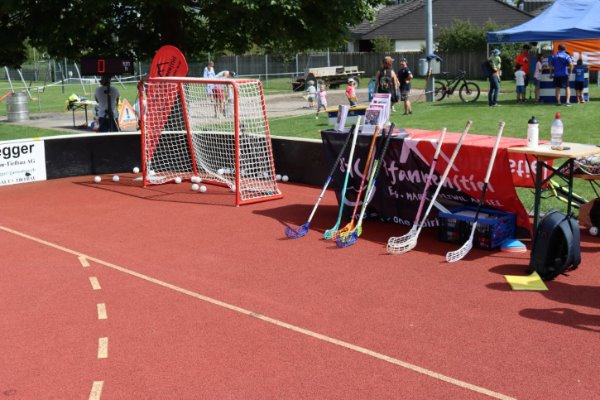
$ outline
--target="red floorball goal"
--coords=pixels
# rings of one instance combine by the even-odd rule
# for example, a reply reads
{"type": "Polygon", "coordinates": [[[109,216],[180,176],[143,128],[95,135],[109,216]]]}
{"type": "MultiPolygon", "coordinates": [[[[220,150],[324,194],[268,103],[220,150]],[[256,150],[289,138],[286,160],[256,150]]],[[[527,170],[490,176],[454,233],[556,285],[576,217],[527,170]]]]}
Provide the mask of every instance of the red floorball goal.
{"type": "Polygon", "coordinates": [[[170,77],[142,79],[139,86],[139,96],[142,106],[141,118],[143,179],[145,186],[181,180],[199,181],[229,187],[235,194],[235,204],[239,205],[275,199],[283,197],[276,182],[273,156],[262,86],[259,80],[209,79],[170,77]]]}

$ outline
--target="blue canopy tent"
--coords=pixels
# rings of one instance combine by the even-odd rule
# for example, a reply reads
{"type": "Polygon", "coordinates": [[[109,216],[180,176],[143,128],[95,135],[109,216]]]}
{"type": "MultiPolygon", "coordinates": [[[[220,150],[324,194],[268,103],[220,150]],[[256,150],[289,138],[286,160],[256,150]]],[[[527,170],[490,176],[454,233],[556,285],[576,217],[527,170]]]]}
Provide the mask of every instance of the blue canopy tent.
{"type": "Polygon", "coordinates": [[[538,16],[520,25],[508,29],[487,33],[487,43],[531,42],[572,40],[600,38],[600,0],[557,0],[538,16]]]}

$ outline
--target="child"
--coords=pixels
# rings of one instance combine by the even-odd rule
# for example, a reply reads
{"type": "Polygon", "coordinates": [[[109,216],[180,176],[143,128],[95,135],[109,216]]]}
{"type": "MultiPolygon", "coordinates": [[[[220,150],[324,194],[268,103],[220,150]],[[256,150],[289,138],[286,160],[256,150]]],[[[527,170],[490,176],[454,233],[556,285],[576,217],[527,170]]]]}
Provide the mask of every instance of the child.
{"type": "Polygon", "coordinates": [[[357,99],[356,94],[355,83],[354,79],[350,78],[349,80],[348,78],[348,84],[345,93],[351,107],[353,107],[357,105],[357,99]]]}
{"type": "Polygon", "coordinates": [[[577,102],[582,104],[586,102],[585,101],[583,95],[583,91],[584,87],[585,79],[586,66],[584,66],[581,58],[580,57],[577,61],[576,65],[573,70],[575,77],[575,87],[577,99],[577,102]]]}
{"type": "Polygon", "coordinates": [[[521,65],[517,64],[515,67],[516,92],[517,93],[516,97],[517,103],[525,103],[525,89],[526,91],[525,82],[525,76],[526,76],[525,72],[521,69],[521,65]]]}
{"type": "Polygon", "coordinates": [[[314,101],[317,93],[316,89],[314,85],[314,81],[310,80],[308,83],[307,93],[308,93],[307,99],[309,108],[313,108],[314,106],[314,101]]]}
{"type": "Polygon", "coordinates": [[[327,99],[326,97],[327,95],[325,83],[321,82],[319,85],[318,89],[317,98],[317,108],[316,115],[315,119],[318,119],[319,113],[322,107],[324,111],[325,111],[327,107],[327,99]]]}

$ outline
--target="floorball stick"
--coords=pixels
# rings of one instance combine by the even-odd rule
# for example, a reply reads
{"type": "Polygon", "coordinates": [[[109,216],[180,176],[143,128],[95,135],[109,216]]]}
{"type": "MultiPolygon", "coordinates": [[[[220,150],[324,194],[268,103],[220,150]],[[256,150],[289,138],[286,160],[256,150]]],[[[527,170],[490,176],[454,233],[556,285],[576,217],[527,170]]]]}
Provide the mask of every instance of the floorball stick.
{"type": "MultiPolygon", "coordinates": [[[[324,185],[308,219],[307,222],[297,228],[293,228],[289,226],[286,226],[285,231],[286,236],[293,239],[298,238],[305,236],[309,229],[311,221],[314,216],[317,209],[328,187],[346,149],[353,135],[348,134],[340,151],[337,158],[334,162],[331,170],[325,181],[324,185]]],[[[353,131],[355,127],[351,127],[351,131],[353,131]]]]}
{"type": "Polygon", "coordinates": [[[384,142],[379,157],[375,160],[368,183],[364,201],[362,205],[361,212],[356,227],[350,231],[345,232],[337,237],[336,244],[339,247],[347,247],[355,243],[362,232],[362,224],[367,207],[372,197],[376,181],[380,170],[392,136],[396,125],[393,122],[389,127],[387,135],[384,135],[384,142]]]}
{"type": "Polygon", "coordinates": [[[360,185],[352,215],[349,223],[339,230],[332,233],[332,239],[336,240],[339,235],[352,230],[355,225],[355,219],[357,215],[359,203],[367,180],[367,176],[370,175],[373,165],[373,161],[375,158],[374,150],[380,130],[380,126],[377,125],[374,133],[371,142],[365,165],[362,176],[360,185]]]}
{"type": "Polygon", "coordinates": [[[432,176],[434,172],[437,161],[444,139],[446,132],[446,128],[444,127],[440,135],[433,158],[420,203],[415,218],[413,225],[409,231],[409,232],[404,235],[396,237],[390,237],[388,241],[388,248],[396,247],[414,237],[418,229],[421,213],[423,209],[431,182],[432,176]]]}
{"type": "Polygon", "coordinates": [[[421,220],[414,236],[402,243],[388,243],[387,252],[391,254],[400,254],[405,253],[411,250],[416,246],[418,237],[423,227],[430,212],[436,201],[438,195],[451,169],[461,147],[462,143],[473,122],[469,120],[466,125],[459,139],[452,155],[446,167],[428,206],[421,220]]]}
{"type": "Polygon", "coordinates": [[[349,178],[350,173],[352,166],[354,152],[356,144],[361,117],[359,115],[356,122],[356,124],[354,127],[352,143],[347,165],[345,178],[341,195],[340,207],[337,220],[335,226],[325,231],[324,236],[325,239],[330,239],[333,233],[337,231],[340,225],[343,212],[345,195],[349,178]]]}
{"type": "Polygon", "coordinates": [[[505,125],[505,121],[500,121],[497,135],[488,167],[486,175],[484,180],[484,184],[481,195],[479,199],[470,235],[466,243],[462,247],[455,251],[451,251],[446,254],[446,258],[447,262],[455,262],[460,260],[466,256],[472,248],[474,236],[481,207],[483,203],[496,156],[503,130],[505,125]]]}

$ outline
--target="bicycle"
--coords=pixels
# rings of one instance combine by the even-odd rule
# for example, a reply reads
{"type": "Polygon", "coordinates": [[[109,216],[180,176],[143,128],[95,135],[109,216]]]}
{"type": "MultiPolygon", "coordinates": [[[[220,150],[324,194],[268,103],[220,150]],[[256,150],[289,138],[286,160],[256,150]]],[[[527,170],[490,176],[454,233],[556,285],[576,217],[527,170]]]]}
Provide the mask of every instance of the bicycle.
{"type": "Polygon", "coordinates": [[[470,102],[474,102],[480,97],[480,87],[474,82],[466,80],[466,71],[459,71],[456,77],[452,79],[448,78],[448,72],[443,72],[440,74],[441,80],[435,80],[435,100],[440,101],[453,94],[457,87],[462,83],[459,90],[459,95],[462,101],[466,103],[470,102]]]}

